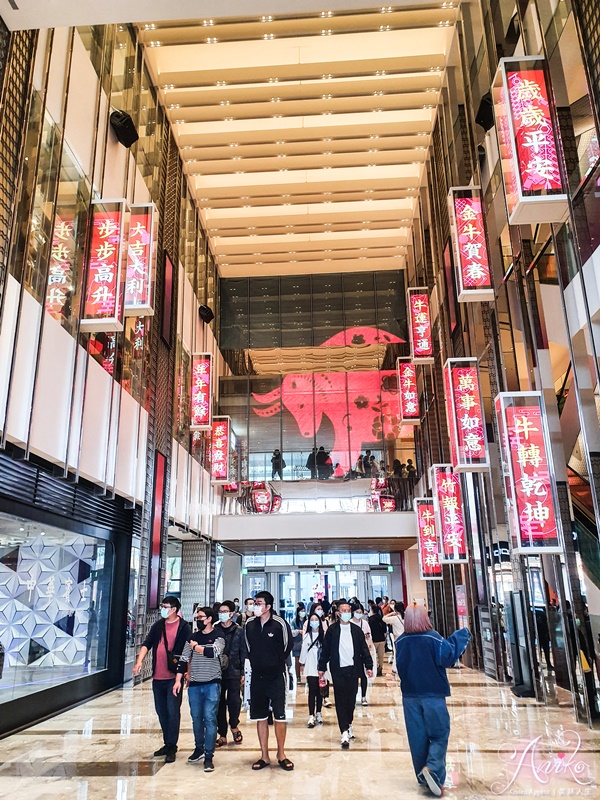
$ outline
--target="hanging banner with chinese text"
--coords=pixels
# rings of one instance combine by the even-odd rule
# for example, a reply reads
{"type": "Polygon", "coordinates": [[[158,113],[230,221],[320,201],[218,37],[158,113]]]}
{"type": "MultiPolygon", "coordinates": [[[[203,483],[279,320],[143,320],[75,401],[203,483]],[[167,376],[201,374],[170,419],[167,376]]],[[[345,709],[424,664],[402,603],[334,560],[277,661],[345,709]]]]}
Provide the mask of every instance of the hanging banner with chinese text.
{"type": "Polygon", "coordinates": [[[440,558],[439,544],[437,535],[433,502],[431,498],[414,498],[414,505],[417,523],[419,566],[421,580],[442,580],[442,569],[440,558]]]}
{"type": "Polygon", "coordinates": [[[226,484],[231,483],[230,472],[231,428],[231,419],[227,416],[213,418],[211,434],[211,483],[221,483],[226,484]]]}
{"type": "Polygon", "coordinates": [[[446,391],[446,405],[453,466],[456,471],[484,471],[488,469],[489,463],[485,423],[477,359],[468,357],[467,359],[448,359],[444,367],[444,376],[446,391]]]}
{"type": "Polygon", "coordinates": [[[419,399],[417,386],[416,367],[409,359],[397,358],[397,364],[399,395],[400,424],[419,424],[420,420],[419,405],[419,399]]]}
{"type": "Polygon", "coordinates": [[[558,151],[559,130],[551,104],[551,96],[545,59],[535,57],[505,58],[500,60],[493,87],[493,95],[498,139],[510,224],[520,224],[562,222],[568,217],[568,200],[561,173],[558,151]]]}
{"type": "Polygon", "coordinates": [[[511,534],[512,551],[523,553],[531,553],[540,551],[558,553],[562,552],[562,540],[560,534],[558,504],[546,414],[542,394],[535,392],[525,392],[516,394],[501,393],[496,397],[495,406],[499,429],[507,511],[511,534]]]}
{"type": "Polygon", "coordinates": [[[92,230],[89,250],[85,263],[86,282],[84,312],[80,324],[82,330],[88,332],[123,331],[123,284],[121,278],[122,246],[125,206],[125,200],[116,201],[93,201],[91,206],[92,230]]]}
{"type": "Polygon", "coordinates": [[[126,316],[148,316],[153,314],[152,296],[153,282],[153,265],[155,248],[154,243],[154,228],[155,208],[154,204],[131,205],[130,213],[125,290],[125,301],[124,312],[126,316]]]}
{"type": "Polygon", "coordinates": [[[440,559],[442,563],[454,563],[468,560],[466,537],[465,519],[463,507],[460,475],[452,470],[452,465],[433,465],[430,469],[430,473],[437,530],[440,538],[440,559]]]}
{"type": "Polygon", "coordinates": [[[428,289],[423,287],[407,289],[407,302],[409,318],[409,330],[411,349],[411,360],[415,363],[434,363],[433,346],[428,289]]]}
{"type": "Polygon", "coordinates": [[[191,416],[190,431],[207,430],[211,428],[212,404],[212,356],[209,352],[208,353],[194,354],[192,358],[190,403],[191,407],[191,416]]]}
{"type": "Polygon", "coordinates": [[[451,233],[454,249],[459,302],[475,302],[492,301],[494,297],[486,232],[479,187],[452,187],[449,194],[449,207],[451,226],[451,233]]]}
{"type": "Polygon", "coordinates": [[[55,217],[46,296],[45,310],[59,321],[70,309],[74,288],[74,267],[76,254],[75,229],[73,215],[59,217],[57,213],[55,217]]]}

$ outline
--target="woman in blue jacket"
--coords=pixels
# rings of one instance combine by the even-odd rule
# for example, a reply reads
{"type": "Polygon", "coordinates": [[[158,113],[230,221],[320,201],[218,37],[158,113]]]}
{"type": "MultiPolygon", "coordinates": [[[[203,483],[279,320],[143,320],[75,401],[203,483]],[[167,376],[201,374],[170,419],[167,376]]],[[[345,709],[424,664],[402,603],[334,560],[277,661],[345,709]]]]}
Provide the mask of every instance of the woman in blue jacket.
{"type": "Polygon", "coordinates": [[[432,795],[440,797],[446,777],[446,755],[450,730],[450,720],[445,698],[451,695],[446,669],[454,664],[466,649],[471,636],[467,629],[460,629],[446,639],[433,630],[426,607],[413,602],[405,611],[404,622],[404,632],[395,642],[397,671],[401,682],[405,722],[414,770],[419,783],[427,786],[432,795]]]}

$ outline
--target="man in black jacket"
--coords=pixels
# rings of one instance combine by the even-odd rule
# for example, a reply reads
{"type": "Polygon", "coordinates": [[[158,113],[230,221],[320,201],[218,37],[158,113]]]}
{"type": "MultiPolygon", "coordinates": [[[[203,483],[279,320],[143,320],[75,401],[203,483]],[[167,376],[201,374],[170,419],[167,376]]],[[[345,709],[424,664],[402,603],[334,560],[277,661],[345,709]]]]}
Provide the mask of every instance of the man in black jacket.
{"type": "Polygon", "coordinates": [[[292,636],[289,624],[273,612],[274,598],[268,591],[260,591],[254,598],[254,619],[248,619],[244,629],[246,650],[252,669],[250,700],[250,719],[257,721],[257,729],[261,750],[261,757],[252,766],[253,771],[260,770],[270,765],[268,746],[269,733],[268,728],[269,707],[272,709],[277,745],[277,758],[280,767],[286,771],[293,770],[294,764],[285,756],[286,720],[286,660],[292,649],[292,636]]]}
{"type": "Polygon", "coordinates": [[[178,616],[181,605],[179,599],[173,596],[166,596],[162,601],[160,609],[161,619],[153,624],[141,648],[132,673],[137,676],[141,671],[144,659],[148,652],[152,649],[152,685],[156,712],[162,729],[164,745],[154,753],[154,757],[165,756],[166,763],[175,762],[180,728],[182,693],[174,697],[173,690],[178,662],[186,643],[190,640],[192,633],[189,623],[178,616]]]}
{"type": "Polygon", "coordinates": [[[350,739],[354,737],[352,725],[359,678],[364,669],[369,679],[373,677],[373,661],[368,648],[364,634],[359,626],[351,624],[352,612],[349,603],[341,603],[338,608],[340,620],[329,626],[325,636],[318,665],[319,678],[323,679],[328,663],[333,683],[336,710],[341,736],[341,745],[344,750],[350,747],[350,739]]]}
{"type": "Polygon", "coordinates": [[[221,747],[227,744],[227,710],[229,713],[229,722],[235,744],[242,744],[243,736],[238,726],[240,717],[241,705],[241,682],[244,672],[245,649],[242,628],[232,620],[235,610],[235,604],[231,601],[226,600],[221,603],[219,609],[219,621],[215,628],[225,639],[225,654],[229,663],[223,673],[221,685],[221,696],[218,711],[218,737],[216,747],[221,747]]]}

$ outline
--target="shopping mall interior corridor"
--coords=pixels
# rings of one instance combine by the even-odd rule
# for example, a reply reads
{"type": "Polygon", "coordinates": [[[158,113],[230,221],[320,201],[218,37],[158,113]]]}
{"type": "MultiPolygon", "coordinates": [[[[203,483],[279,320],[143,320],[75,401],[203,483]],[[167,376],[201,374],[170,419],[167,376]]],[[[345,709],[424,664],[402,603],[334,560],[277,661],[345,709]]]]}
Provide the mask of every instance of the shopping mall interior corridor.
{"type": "MultiPolygon", "coordinates": [[[[257,756],[256,727],[242,715],[243,744],[236,746],[231,742],[216,753],[214,774],[204,774],[202,766],[186,763],[194,744],[186,697],[183,704],[182,730],[177,761],[171,765],[151,755],[160,742],[160,729],[153,708],[151,687],[148,683],[113,691],[3,740],[0,744],[0,797],[34,800],[104,800],[159,800],[202,796],[219,799],[253,797],[263,800],[328,800],[341,797],[368,800],[390,797],[412,800],[423,796],[412,771],[397,680],[388,667],[369,692],[369,706],[356,708],[354,728],[356,736],[348,752],[341,750],[334,708],[324,709],[324,725],[308,730],[305,687],[300,685],[290,697],[287,714],[289,726],[287,751],[295,763],[295,770],[287,774],[275,766],[253,774],[250,766],[257,756]]],[[[574,722],[570,708],[542,707],[533,700],[517,698],[508,689],[474,670],[448,670],[453,692],[448,704],[452,723],[445,797],[467,800],[521,796],[600,796],[597,785],[600,745],[598,733],[574,722]]]]}

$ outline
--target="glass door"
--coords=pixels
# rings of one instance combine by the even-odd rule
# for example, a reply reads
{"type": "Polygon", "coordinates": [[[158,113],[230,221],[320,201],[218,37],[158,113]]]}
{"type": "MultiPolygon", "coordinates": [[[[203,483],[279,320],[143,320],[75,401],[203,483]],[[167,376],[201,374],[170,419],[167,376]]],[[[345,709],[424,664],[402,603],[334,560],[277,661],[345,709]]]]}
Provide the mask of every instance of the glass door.
{"type": "Polygon", "coordinates": [[[370,573],[370,579],[371,589],[369,597],[374,600],[377,597],[391,596],[388,590],[388,574],[382,574],[370,573]]]}
{"type": "Polygon", "coordinates": [[[267,578],[266,573],[252,573],[244,576],[244,587],[243,592],[244,598],[250,597],[254,598],[258,592],[263,591],[267,588],[267,578]]]}
{"type": "Polygon", "coordinates": [[[290,572],[286,573],[278,573],[277,590],[275,598],[276,608],[277,612],[289,622],[293,621],[297,601],[296,572],[290,572]]]}
{"type": "Polygon", "coordinates": [[[299,598],[305,605],[308,612],[314,602],[318,602],[324,599],[326,592],[326,584],[327,572],[316,570],[303,570],[299,572],[299,598]]]}

